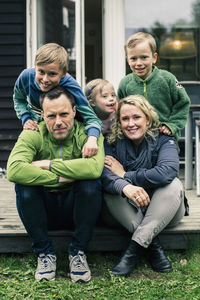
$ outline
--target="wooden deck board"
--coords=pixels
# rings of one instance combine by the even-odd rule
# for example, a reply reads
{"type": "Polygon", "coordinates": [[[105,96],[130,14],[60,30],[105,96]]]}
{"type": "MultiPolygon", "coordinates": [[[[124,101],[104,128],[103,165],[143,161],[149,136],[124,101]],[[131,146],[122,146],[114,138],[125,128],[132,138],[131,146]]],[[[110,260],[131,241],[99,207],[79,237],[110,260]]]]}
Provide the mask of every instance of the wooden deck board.
{"type": "MultiPolygon", "coordinates": [[[[15,196],[14,185],[5,179],[0,179],[0,253],[8,253],[31,252],[31,243],[29,238],[18,215],[15,202],[15,196]]],[[[191,244],[200,240],[200,197],[198,198],[195,190],[185,191],[189,201],[190,209],[190,216],[184,217],[180,224],[174,228],[165,229],[160,236],[162,243],[165,249],[184,249],[190,246],[191,244]]],[[[103,227],[96,227],[93,238],[90,244],[90,250],[103,251],[116,251],[125,249],[130,238],[130,234],[123,230],[122,231],[103,227]]],[[[49,232],[56,249],[61,249],[66,250],[68,244],[71,238],[72,232],[64,230],[62,231],[53,231],[49,232]]]]}

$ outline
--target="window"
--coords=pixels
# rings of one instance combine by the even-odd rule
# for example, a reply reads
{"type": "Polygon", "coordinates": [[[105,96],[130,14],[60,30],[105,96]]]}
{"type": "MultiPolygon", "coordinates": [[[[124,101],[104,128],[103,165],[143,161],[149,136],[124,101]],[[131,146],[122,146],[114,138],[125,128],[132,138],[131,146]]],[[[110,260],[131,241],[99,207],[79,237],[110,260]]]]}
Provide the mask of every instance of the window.
{"type": "MultiPolygon", "coordinates": [[[[165,69],[171,72],[177,77],[179,81],[200,81],[200,0],[170,0],[166,1],[154,0],[125,0],[125,20],[126,24],[125,33],[126,41],[129,36],[139,31],[144,31],[152,34],[156,40],[159,57],[156,65],[160,68],[165,69]]],[[[131,72],[127,64],[127,73],[131,72]]]]}
{"type": "Polygon", "coordinates": [[[75,0],[57,0],[59,1],[51,0],[38,0],[37,11],[37,38],[38,36],[37,44],[37,48],[46,43],[53,42],[57,43],[63,46],[67,50],[69,57],[69,73],[74,77],[76,77],[76,69],[75,65],[76,61],[75,44],[75,0]]]}
{"type": "Polygon", "coordinates": [[[102,78],[102,25],[101,21],[102,19],[102,15],[101,0],[85,0],[85,75],[86,83],[95,78],[102,78]]]}

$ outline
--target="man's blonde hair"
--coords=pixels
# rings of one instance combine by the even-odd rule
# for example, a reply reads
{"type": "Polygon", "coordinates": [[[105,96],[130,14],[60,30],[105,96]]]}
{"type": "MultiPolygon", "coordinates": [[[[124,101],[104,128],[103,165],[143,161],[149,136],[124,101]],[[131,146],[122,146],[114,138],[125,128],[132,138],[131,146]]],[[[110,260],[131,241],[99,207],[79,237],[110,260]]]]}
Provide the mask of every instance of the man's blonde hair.
{"type": "Polygon", "coordinates": [[[107,140],[110,144],[111,143],[115,142],[117,138],[122,139],[125,137],[121,127],[120,117],[121,107],[125,104],[133,105],[140,109],[145,115],[149,123],[145,136],[149,135],[154,138],[154,132],[157,131],[160,125],[159,119],[157,114],[154,109],[150,104],[143,96],[139,95],[130,95],[129,97],[123,98],[119,101],[118,106],[113,124],[111,126],[111,132],[108,137],[107,140]]]}
{"type": "Polygon", "coordinates": [[[148,41],[148,43],[152,52],[152,54],[156,53],[157,48],[156,44],[156,40],[155,39],[151,34],[143,32],[139,32],[130,36],[126,42],[124,48],[127,56],[127,48],[133,48],[140,43],[144,41],[148,41]]]}
{"type": "Polygon", "coordinates": [[[54,62],[58,62],[61,70],[65,73],[68,71],[68,56],[67,52],[64,47],[63,47],[56,43],[48,43],[46,44],[45,44],[38,49],[35,58],[35,65],[42,65],[54,63],[54,62]]]}

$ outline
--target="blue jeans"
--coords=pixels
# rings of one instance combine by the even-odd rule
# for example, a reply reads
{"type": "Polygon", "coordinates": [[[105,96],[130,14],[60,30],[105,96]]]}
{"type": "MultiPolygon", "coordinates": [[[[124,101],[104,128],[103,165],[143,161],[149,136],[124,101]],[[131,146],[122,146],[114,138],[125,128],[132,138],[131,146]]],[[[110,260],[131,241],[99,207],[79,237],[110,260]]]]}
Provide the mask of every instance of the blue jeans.
{"type": "Polygon", "coordinates": [[[87,180],[75,181],[71,190],[60,193],[49,192],[45,187],[39,186],[28,186],[17,184],[15,186],[17,206],[18,212],[24,226],[32,241],[32,246],[35,253],[37,256],[41,253],[50,253],[55,254],[55,250],[52,244],[51,240],[48,236],[48,230],[69,229],[74,229],[73,237],[68,250],[70,254],[75,255],[80,250],[87,251],[87,246],[90,239],[91,239],[92,233],[101,209],[102,200],[101,187],[101,183],[100,178],[96,180],[87,180]]]}

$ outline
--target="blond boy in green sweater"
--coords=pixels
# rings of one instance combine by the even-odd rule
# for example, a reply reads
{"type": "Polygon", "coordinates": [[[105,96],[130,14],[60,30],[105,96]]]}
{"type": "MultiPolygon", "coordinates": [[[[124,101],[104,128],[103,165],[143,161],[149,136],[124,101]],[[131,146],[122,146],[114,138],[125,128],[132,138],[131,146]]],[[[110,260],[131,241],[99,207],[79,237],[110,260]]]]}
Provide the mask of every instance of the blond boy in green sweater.
{"type": "Polygon", "coordinates": [[[190,100],[183,86],[179,84],[175,76],[171,73],[165,70],[159,69],[153,65],[156,63],[158,55],[156,51],[156,42],[152,35],[147,33],[139,32],[129,37],[125,45],[126,57],[132,73],[124,77],[121,81],[118,88],[118,97],[119,99],[136,94],[143,95],[155,109],[159,116],[161,124],[160,131],[167,135],[174,135],[178,141],[181,131],[185,126],[189,112],[190,100]]]}

